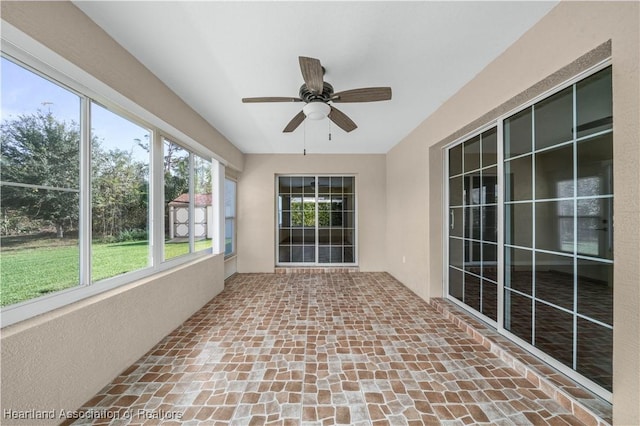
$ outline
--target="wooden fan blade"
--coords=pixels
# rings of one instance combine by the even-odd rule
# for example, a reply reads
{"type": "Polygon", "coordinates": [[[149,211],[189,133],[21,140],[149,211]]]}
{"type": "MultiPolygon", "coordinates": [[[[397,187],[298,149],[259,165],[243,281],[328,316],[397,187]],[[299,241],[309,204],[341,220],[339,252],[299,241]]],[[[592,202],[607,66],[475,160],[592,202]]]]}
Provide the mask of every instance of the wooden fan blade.
{"type": "Polygon", "coordinates": [[[350,132],[356,129],[357,125],[345,114],[336,108],[331,105],[331,110],[328,116],[328,118],[345,131],[350,132]]]}
{"type": "Polygon", "coordinates": [[[302,102],[302,99],[293,97],[253,97],[251,98],[243,98],[242,101],[244,103],[249,103],[270,102],[302,102]]]}
{"type": "Polygon", "coordinates": [[[283,131],[285,133],[292,132],[303,122],[306,117],[302,110],[287,124],[283,131]]]}
{"type": "Polygon", "coordinates": [[[304,57],[300,56],[299,61],[302,75],[308,89],[319,94],[323,92],[323,72],[320,60],[314,58],[304,57]]]}
{"type": "Polygon", "coordinates": [[[390,87],[371,87],[369,88],[362,88],[349,90],[336,93],[331,97],[331,101],[338,103],[357,102],[370,102],[390,100],[392,96],[392,92],[390,87]]]}

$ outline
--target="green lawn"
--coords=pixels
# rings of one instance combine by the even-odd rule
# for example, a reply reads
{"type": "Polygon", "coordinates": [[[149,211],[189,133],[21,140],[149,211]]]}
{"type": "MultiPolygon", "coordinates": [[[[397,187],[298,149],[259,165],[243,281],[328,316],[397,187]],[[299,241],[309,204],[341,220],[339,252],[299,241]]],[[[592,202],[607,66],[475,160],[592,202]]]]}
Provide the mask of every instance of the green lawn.
{"type": "MultiPolygon", "coordinates": [[[[41,240],[19,245],[10,244],[5,249],[4,240],[0,260],[0,305],[5,306],[78,285],[79,279],[79,251],[76,240],[68,240],[64,243],[41,240]]],[[[92,279],[96,281],[143,268],[147,266],[149,257],[147,240],[109,244],[97,243],[92,245],[92,279]]],[[[188,242],[165,243],[165,258],[169,259],[189,253],[188,242]]],[[[203,250],[211,246],[211,240],[196,241],[196,251],[203,250]]]]}

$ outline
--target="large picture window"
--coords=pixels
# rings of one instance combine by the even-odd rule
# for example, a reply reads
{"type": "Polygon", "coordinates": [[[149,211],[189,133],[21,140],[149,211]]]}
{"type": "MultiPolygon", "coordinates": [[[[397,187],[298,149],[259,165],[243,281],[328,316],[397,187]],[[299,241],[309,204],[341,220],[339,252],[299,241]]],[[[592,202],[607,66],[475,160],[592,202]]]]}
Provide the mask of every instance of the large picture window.
{"type": "Polygon", "coordinates": [[[277,230],[278,239],[277,256],[277,264],[316,264],[320,265],[337,264],[356,264],[356,234],[355,219],[356,215],[355,198],[355,178],[351,176],[278,176],[277,181],[278,192],[277,196],[278,216],[277,230]]]}
{"type": "Polygon", "coordinates": [[[77,94],[14,63],[3,57],[1,61],[2,73],[2,110],[0,179],[1,183],[0,229],[2,265],[0,273],[2,307],[79,285],[80,256],[78,236],[80,212],[80,127],[81,98],[77,94]]]}
{"type": "Polygon", "coordinates": [[[609,399],[612,389],[613,297],[613,150],[611,68],[607,67],[565,87],[498,121],[498,150],[492,150],[490,159],[485,163],[484,139],[493,129],[448,147],[448,269],[447,286],[449,298],[496,324],[498,330],[533,351],[553,360],[552,364],[609,399]],[[484,306],[486,296],[490,297],[492,308],[484,306]],[[504,214],[500,224],[497,220],[498,208],[504,214]],[[498,307],[496,292],[504,302],[498,307]],[[502,270],[502,280],[497,279],[497,270],[502,270]]]}
{"type": "Polygon", "coordinates": [[[213,188],[214,159],[192,139],[188,146],[160,138],[160,130],[105,100],[98,101],[90,90],[49,68],[65,85],[35,71],[3,52],[2,59],[0,190],[0,252],[2,263],[0,270],[0,297],[3,326],[16,322],[165,269],[184,260],[162,263],[181,256],[185,261],[199,253],[212,253],[213,234],[221,227],[214,223],[214,191],[222,191],[222,182],[216,183],[221,188],[213,188]],[[167,217],[173,213],[173,221],[166,221],[167,234],[163,245],[162,213],[163,185],[167,217]]]}
{"type": "Polygon", "coordinates": [[[149,199],[150,131],[92,102],[91,107],[91,180],[92,226],[92,280],[97,281],[124,273],[151,266],[150,248],[148,243],[149,199]]]}

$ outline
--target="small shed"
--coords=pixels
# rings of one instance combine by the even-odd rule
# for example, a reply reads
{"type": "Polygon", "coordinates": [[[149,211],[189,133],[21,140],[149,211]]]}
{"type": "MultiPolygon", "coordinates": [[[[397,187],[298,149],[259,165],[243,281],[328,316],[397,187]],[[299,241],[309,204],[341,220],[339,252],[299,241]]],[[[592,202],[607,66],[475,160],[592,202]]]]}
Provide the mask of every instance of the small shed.
{"type": "MultiPolygon", "coordinates": [[[[189,238],[189,203],[190,201],[188,193],[184,193],[168,203],[169,207],[170,239],[179,238],[189,238]]],[[[196,194],[194,202],[194,214],[195,218],[194,225],[194,236],[196,239],[201,238],[213,238],[213,218],[212,193],[207,194],[196,194]]]]}

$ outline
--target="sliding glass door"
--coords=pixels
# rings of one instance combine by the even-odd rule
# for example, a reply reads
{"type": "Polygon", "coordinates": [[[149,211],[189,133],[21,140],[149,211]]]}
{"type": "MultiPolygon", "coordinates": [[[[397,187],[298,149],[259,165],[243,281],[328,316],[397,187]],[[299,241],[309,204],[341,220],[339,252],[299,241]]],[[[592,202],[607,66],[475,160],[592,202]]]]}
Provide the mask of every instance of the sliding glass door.
{"type": "Polygon", "coordinates": [[[355,178],[351,176],[281,176],[277,177],[277,241],[276,264],[281,265],[340,265],[356,263],[356,233],[355,178]]]}
{"type": "Polygon", "coordinates": [[[497,126],[460,141],[447,149],[448,229],[447,295],[450,299],[495,325],[499,331],[539,355],[606,398],[610,398],[612,387],[613,286],[613,146],[611,68],[607,67],[565,87],[497,121],[497,126]]]}

